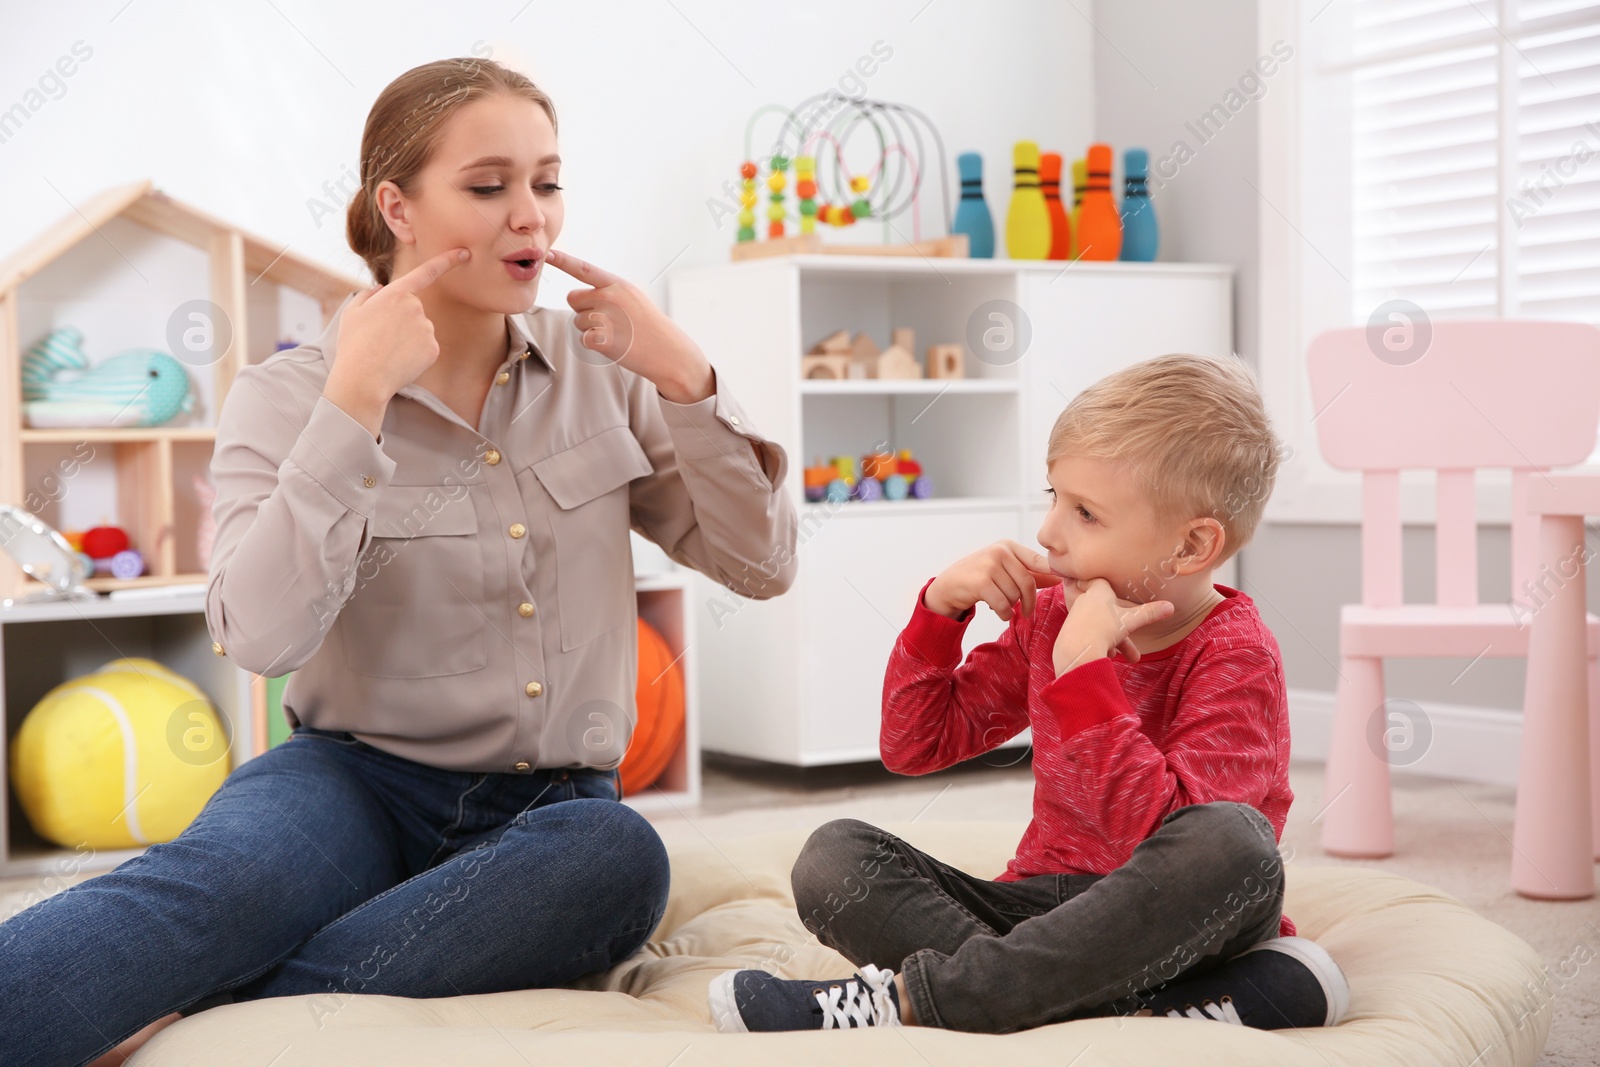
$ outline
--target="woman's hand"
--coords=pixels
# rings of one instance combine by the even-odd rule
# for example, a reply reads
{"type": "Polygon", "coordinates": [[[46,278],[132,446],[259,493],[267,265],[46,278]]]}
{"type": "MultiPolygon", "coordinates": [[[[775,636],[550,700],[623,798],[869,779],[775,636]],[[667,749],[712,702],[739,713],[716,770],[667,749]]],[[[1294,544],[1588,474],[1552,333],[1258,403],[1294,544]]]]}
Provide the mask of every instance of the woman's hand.
{"type": "Polygon", "coordinates": [[[932,611],[955,619],[979,601],[986,603],[1001,619],[1009,622],[1012,616],[1012,605],[1020,601],[1023,616],[1031,615],[1035,607],[1037,587],[1060,584],[1063,578],[1050,570],[1047,559],[1041,554],[1011,540],[1001,540],[957,561],[936,577],[924,593],[924,603],[932,611]]]}
{"type": "Polygon", "coordinates": [[[713,394],[715,378],[710,364],[698,346],[637,287],[623,278],[552,248],[545,261],[592,288],[575,290],[566,296],[575,313],[583,347],[599,356],[591,362],[619,363],[653,383],[666,400],[687,405],[713,394]]]}
{"type": "Polygon", "coordinates": [[[386,285],[374,287],[357,294],[343,310],[338,335],[338,353],[323,393],[375,432],[371,419],[376,412],[376,426],[381,426],[383,412],[394,395],[422,375],[437,359],[440,351],[432,326],[417,295],[471,255],[462,247],[439,254],[386,285]]]}

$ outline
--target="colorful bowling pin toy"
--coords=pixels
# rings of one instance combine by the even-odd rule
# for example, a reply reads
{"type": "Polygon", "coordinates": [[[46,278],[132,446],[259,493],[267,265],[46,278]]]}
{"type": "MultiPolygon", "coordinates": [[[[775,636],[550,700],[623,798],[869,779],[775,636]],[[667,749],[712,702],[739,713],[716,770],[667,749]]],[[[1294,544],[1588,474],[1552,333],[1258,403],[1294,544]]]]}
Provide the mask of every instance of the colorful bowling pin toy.
{"type": "Polygon", "coordinates": [[[982,158],[977,152],[965,152],[958,155],[957,163],[961,186],[961,195],[950,233],[964,233],[969,237],[969,258],[993,258],[995,241],[992,215],[983,195],[982,182],[982,158]]]}
{"type": "Polygon", "coordinates": [[[1073,162],[1071,171],[1073,183],[1073,205],[1070,215],[1070,230],[1069,257],[1076,260],[1079,256],[1078,239],[1082,202],[1087,183],[1087,161],[1082,157],[1073,162]]]}
{"type": "Polygon", "coordinates": [[[1006,242],[1008,255],[1014,259],[1043,260],[1049,251],[1051,236],[1049,216],[1039,180],[1039,151],[1037,143],[1032,141],[1018,141],[1014,147],[1014,186],[1006,221],[1006,242]]]}
{"type": "Polygon", "coordinates": [[[1091,144],[1087,157],[1087,186],[1084,196],[1079,224],[1074,228],[1079,241],[1080,259],[1094,261],[1118,260],[1121,251],[1122,231],[1118,208],[1110,190],[1111,152],[1109,144],[1091,144]]]}
{"type": "Polygon", "coordinates": [[[1155,260],[1158,247],[1158,230],[1156,216],[1148,190],[1148,152],[1141,148],[1131,148],[1126,151],[1124,169],[1126,187],[1120,210],[1123,234],[1120,257],[1125,261],[1150,262],[1155,260]]]}
{"type": "Polygon", "coordinates": [[[1063,158],[1060,153],[1042,153],[1040,160],[1040,178],[1051,226],[1051,241],[1047,258],[1054,260],[1064,260],[1070,257],[1071,239],[1071,224],[1060,196],[1060,183],[1063,158]]]}

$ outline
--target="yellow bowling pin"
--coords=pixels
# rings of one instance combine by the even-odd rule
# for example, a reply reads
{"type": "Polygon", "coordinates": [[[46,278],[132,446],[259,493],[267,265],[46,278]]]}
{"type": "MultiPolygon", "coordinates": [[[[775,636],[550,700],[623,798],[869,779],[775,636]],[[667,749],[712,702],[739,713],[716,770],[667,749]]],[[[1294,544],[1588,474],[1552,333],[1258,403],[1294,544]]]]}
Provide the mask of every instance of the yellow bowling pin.
{"type": "Polygon", "coordinates": [[[1006,217],[1006,242],[1008,255],[1015,259],[1046,259],[1050,247],[1051,229],[1047,205],[1040,185],[1039,174],[1040,151],[1037,142],[1020,140],[1014,147],[1014,188],[1006,217]]]}
{"type": "Polygon", "coordinates": [[[1069,258],[1076,260],[1080,254],[1078,239],[1083,198],[1087,185],[1087,159],[1079,158],[1072,163],[1073,205],[1071,212],[1071,247],[1069,258]]]}

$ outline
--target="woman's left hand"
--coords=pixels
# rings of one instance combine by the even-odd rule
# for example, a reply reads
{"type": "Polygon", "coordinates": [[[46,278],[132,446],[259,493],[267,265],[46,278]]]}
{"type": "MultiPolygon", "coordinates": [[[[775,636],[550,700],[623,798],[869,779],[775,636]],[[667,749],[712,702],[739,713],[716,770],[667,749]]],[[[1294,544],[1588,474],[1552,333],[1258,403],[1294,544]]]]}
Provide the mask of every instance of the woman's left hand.
{"type": "Polygon", "coordinates": [[[575,324],[580,333],[582,346],[600,357],[590,362],[619,363],[653,383],[665,399],[682,404],[694,403],[713,394],[715,379],[711,365],[697,344],[663,313],[639,287],[594,265],[552,248],[545,261],[590,287],[569,292],[566,299],[576,313],[575,324]]]}

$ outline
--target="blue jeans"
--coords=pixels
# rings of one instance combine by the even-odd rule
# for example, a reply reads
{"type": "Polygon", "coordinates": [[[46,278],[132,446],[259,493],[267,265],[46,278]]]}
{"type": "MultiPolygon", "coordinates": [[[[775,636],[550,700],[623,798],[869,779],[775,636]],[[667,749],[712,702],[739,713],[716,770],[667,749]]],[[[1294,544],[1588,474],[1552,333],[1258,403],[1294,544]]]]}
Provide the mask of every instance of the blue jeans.
{"type": "Polygon", "coordinates": [[[400,758],[341,733],[300,727],[287,741],[235,769],[182,835],[30,907],[0,925],[0,1060],[10,1066],[84,1064],[166,1014],[263,997],[326,994],[313,1008],[332,1015],[354,993],[439,997],[561,985],[626,960],[647,940],[664,914],[669,884],[668,855],[652,826],[620,800],[618,772],[580,768],[537,770],[525,774],[452,772],[400,758]]]}
{"type": "Polygon", "coordinates": [[[1127,1014],[1139,1009],[1137,994],[1182,976],[1197,975],[1279,933],[1285,878],[1274,830],[1264,815],[1247,804],[1221,801],[1183,806],[1169,813],[1122,866],[1106,874],[1043,874],[1007,883],[965,873],[934,858],[888,832],[855,819],[834,820],[814,831],[792,869],[791,880],[799,915],[810,932],[858,966],[869,962],[901,973],[917,1020],[923,1025],[980,1033],[1007,1033],[1071,1019],[1127,1014]]]}

